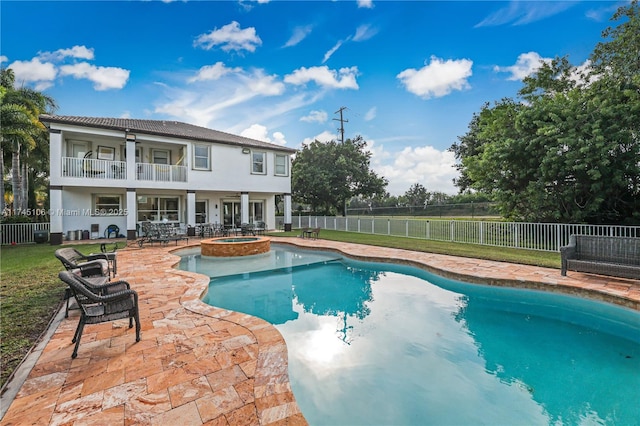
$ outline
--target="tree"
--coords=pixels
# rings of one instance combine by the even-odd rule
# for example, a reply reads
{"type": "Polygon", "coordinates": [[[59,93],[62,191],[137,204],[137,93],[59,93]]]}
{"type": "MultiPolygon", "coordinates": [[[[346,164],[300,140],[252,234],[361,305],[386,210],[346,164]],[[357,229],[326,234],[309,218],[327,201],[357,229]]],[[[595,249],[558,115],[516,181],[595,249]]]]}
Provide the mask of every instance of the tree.
{"type": "Polygon", "coordinates": [[[371,153],[366,150],[366,142],[358,135],[355,139],[348,139],[343,143],[339,143],[333,140],[325,143],[317,141],[308,144],[303,144],[302,148],[296,155],[292,165],[292,191],[295,201],[310,205],[312,211],[327,214],[344,213],[346,201],[356,196],[374,198],[385,194],[387,182],[385,178],[377,176],[370,168],[371,153]]]}
{"type": "Polygon", "coordinates": [[[498,203],[501,213],[506,217],[518,220],[605,223],[637,222],[640,218],[640,65],[637,53],[640,49],[640,19],[637,0],[619,9],[613,19],[628,18],[616,29],[607,29],[602,35],[614,37],[598,45],[591,57],[592,69],[578,77],[578,69],[570,64],[566,58],[557,58],[523,80],[523,87],[518,93],[522,101],[504,99],[493,106],[485,105],[479,114],[474,115],[467,134],[450,148],[459,160],[460,179],[455,183],[463,190],[472,189],[489,194],[498,203]]]}
{"type": "MultiPolygon", "coordinates": [[[[2,162],[2,178],[3,204],[4,202],[4,152],[11,152],[11,164],[13,199],[14,210],[23,210],[27,208],[27,189],[30,184],[29,175],[35,175],[35,171],[31,164],[40,163],[48,164],[48,143],[46,127],[39,120],[39,115],[46,112],[51,112],[56,106],[55,101],[43,93],[24,87],[16,89],[14,73],[11,69],[1,68],[0,73],[0,87],[2,87],[2,126],[0,136],[0,158],[2,162]],[[36,155],[30,156],[31,151],[36,155]]],[[[41,168],[40,173],[45,170],[41,168]]]]}
{"type": "Polygon", "coordinates": [[[427,200],[428,202],[429,194],[426,188],[422,185],[418,183],[414,183],[405,193],[404,196],[407,200],[410,206],[423,206],[427,200]]]}

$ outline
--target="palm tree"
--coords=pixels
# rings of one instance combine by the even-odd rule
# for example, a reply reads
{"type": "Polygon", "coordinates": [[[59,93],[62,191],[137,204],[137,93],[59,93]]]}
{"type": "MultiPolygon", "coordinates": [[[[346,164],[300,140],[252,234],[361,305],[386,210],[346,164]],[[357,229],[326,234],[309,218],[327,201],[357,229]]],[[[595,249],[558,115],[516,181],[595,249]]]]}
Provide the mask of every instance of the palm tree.
{"type": "Polygon", "coordinates": [[[2,205],[4,209],[4,151],[11,152],[12,158],[11,164],[13,197],[14,195],[13,208],[18,211],[26,209],[27,205],[28,154],[41,142],[47,141],[47,129],[39,120],[40,114],[56,108],[55,101],[50,97],[40,92],[24,87],[18,89],[14,88],[15,80],[13,70],[2,68],[0,74],[2,127],[0,133],[0,158],[2,166],[2,205]]]}

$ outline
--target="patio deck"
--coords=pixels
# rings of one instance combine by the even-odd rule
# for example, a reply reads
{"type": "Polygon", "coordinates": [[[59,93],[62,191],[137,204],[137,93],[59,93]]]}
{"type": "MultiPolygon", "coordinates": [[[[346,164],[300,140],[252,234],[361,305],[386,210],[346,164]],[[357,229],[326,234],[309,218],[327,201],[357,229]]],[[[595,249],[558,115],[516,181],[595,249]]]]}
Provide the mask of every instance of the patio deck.
{"type": "MultiPolygon", "coordinates": [[[[136,344],[134,333],[125,320],[86,326],[77,359],[70,359],[73,348],[71,340],[78,318],[78,311],[72,310],[68,319],[59,314],[40,350],[34,351],[32,363],[25,363],[24,381],[16,379],[9,385],[1,402],[10,405],[0,425],[30,424],[49,425],[73,424],[148,425],[307,425],[290,388],[287,370],[287,352],[285,342],[275,327],[258,318],[208,306],[198,299],[209,283],[208,277],[173,269],[179,258],[170,252],[188,246],[182,243],[177,247],[129,247],[118,252],[118,278],[129,281],[140,297],[142,340],[136,344]]],[[[310,248],[337,250],[360,259],[388,261],[392,260],[418,265],[446,276],[479,283],[549,290],[601,300],[640,310],[640,281],[576,273],[561,277],[560,270],[337,242],[296,238],[273,238],[274,242],[288,243],[310,248]]],[[[198,239],[190,239],[189,246],[198,246],[198,239]]]]}

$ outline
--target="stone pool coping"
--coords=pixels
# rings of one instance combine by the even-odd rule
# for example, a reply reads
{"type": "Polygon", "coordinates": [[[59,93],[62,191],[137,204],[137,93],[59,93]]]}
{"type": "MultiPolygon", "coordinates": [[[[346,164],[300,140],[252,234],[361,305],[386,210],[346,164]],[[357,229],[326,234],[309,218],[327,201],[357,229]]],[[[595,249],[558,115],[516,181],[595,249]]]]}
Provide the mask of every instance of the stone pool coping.
{"type": "MultiPolygon", "coordinates": [[[[3,398],[3,404],[10,404],[0,424],[114,424],[307,425],[290,388],[286,344],[275,327],[259,318],[206,305],[200,299],[210,279],[200,274],[174,269],[180,258],[171,252],[198,246],[199,240],[191,239],[190,243],[174,247],[129,247],[118,252],[119,279],[127,280],[139,294],[143,338],[138,344],[124,321],[86,326],[76,360],[70,358],[73,347],[71,340],[79,313],[72,310],[68,319],[61,318],[51,326],[51,337],[42,343],[43,348],[34,352],[35,360],[29,365],[23,382],[11,381],[3,398]]],[[[586,297],[640,310],[640,281],[570,272],[566,277],[561,277],[559,269],[545,268],[347,243],[274,236],[272,242],[294,245],[302,248],[335,251],[356,259],[411,264],[448,277],[483,284],[538,289],[586,297]]]]}

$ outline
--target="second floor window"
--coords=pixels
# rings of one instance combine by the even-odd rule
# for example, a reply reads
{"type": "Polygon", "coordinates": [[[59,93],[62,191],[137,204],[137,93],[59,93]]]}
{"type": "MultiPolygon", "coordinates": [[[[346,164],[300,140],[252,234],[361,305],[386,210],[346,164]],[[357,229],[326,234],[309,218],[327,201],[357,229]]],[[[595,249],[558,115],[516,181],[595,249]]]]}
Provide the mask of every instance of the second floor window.
{"type": "Polygon", "coordinates": [[[286,155],[279,154],[275,154],[275,175],[283,176],[287,176],[288,174],[288,156],[286,155]]]}
{"type": "Polygon", "coordinates": [[[210,170],[210,150],[208,145],[194,145],[193,154],[194,158],[193,161],[194,169],[203,170],[210,170]]]}
{"type": "Polygon", "coordinates": [[[265,174],[266,172],[265,158],[266,156],[265,152],[252,152],[252,173],[257,174],[265,174]]]}

